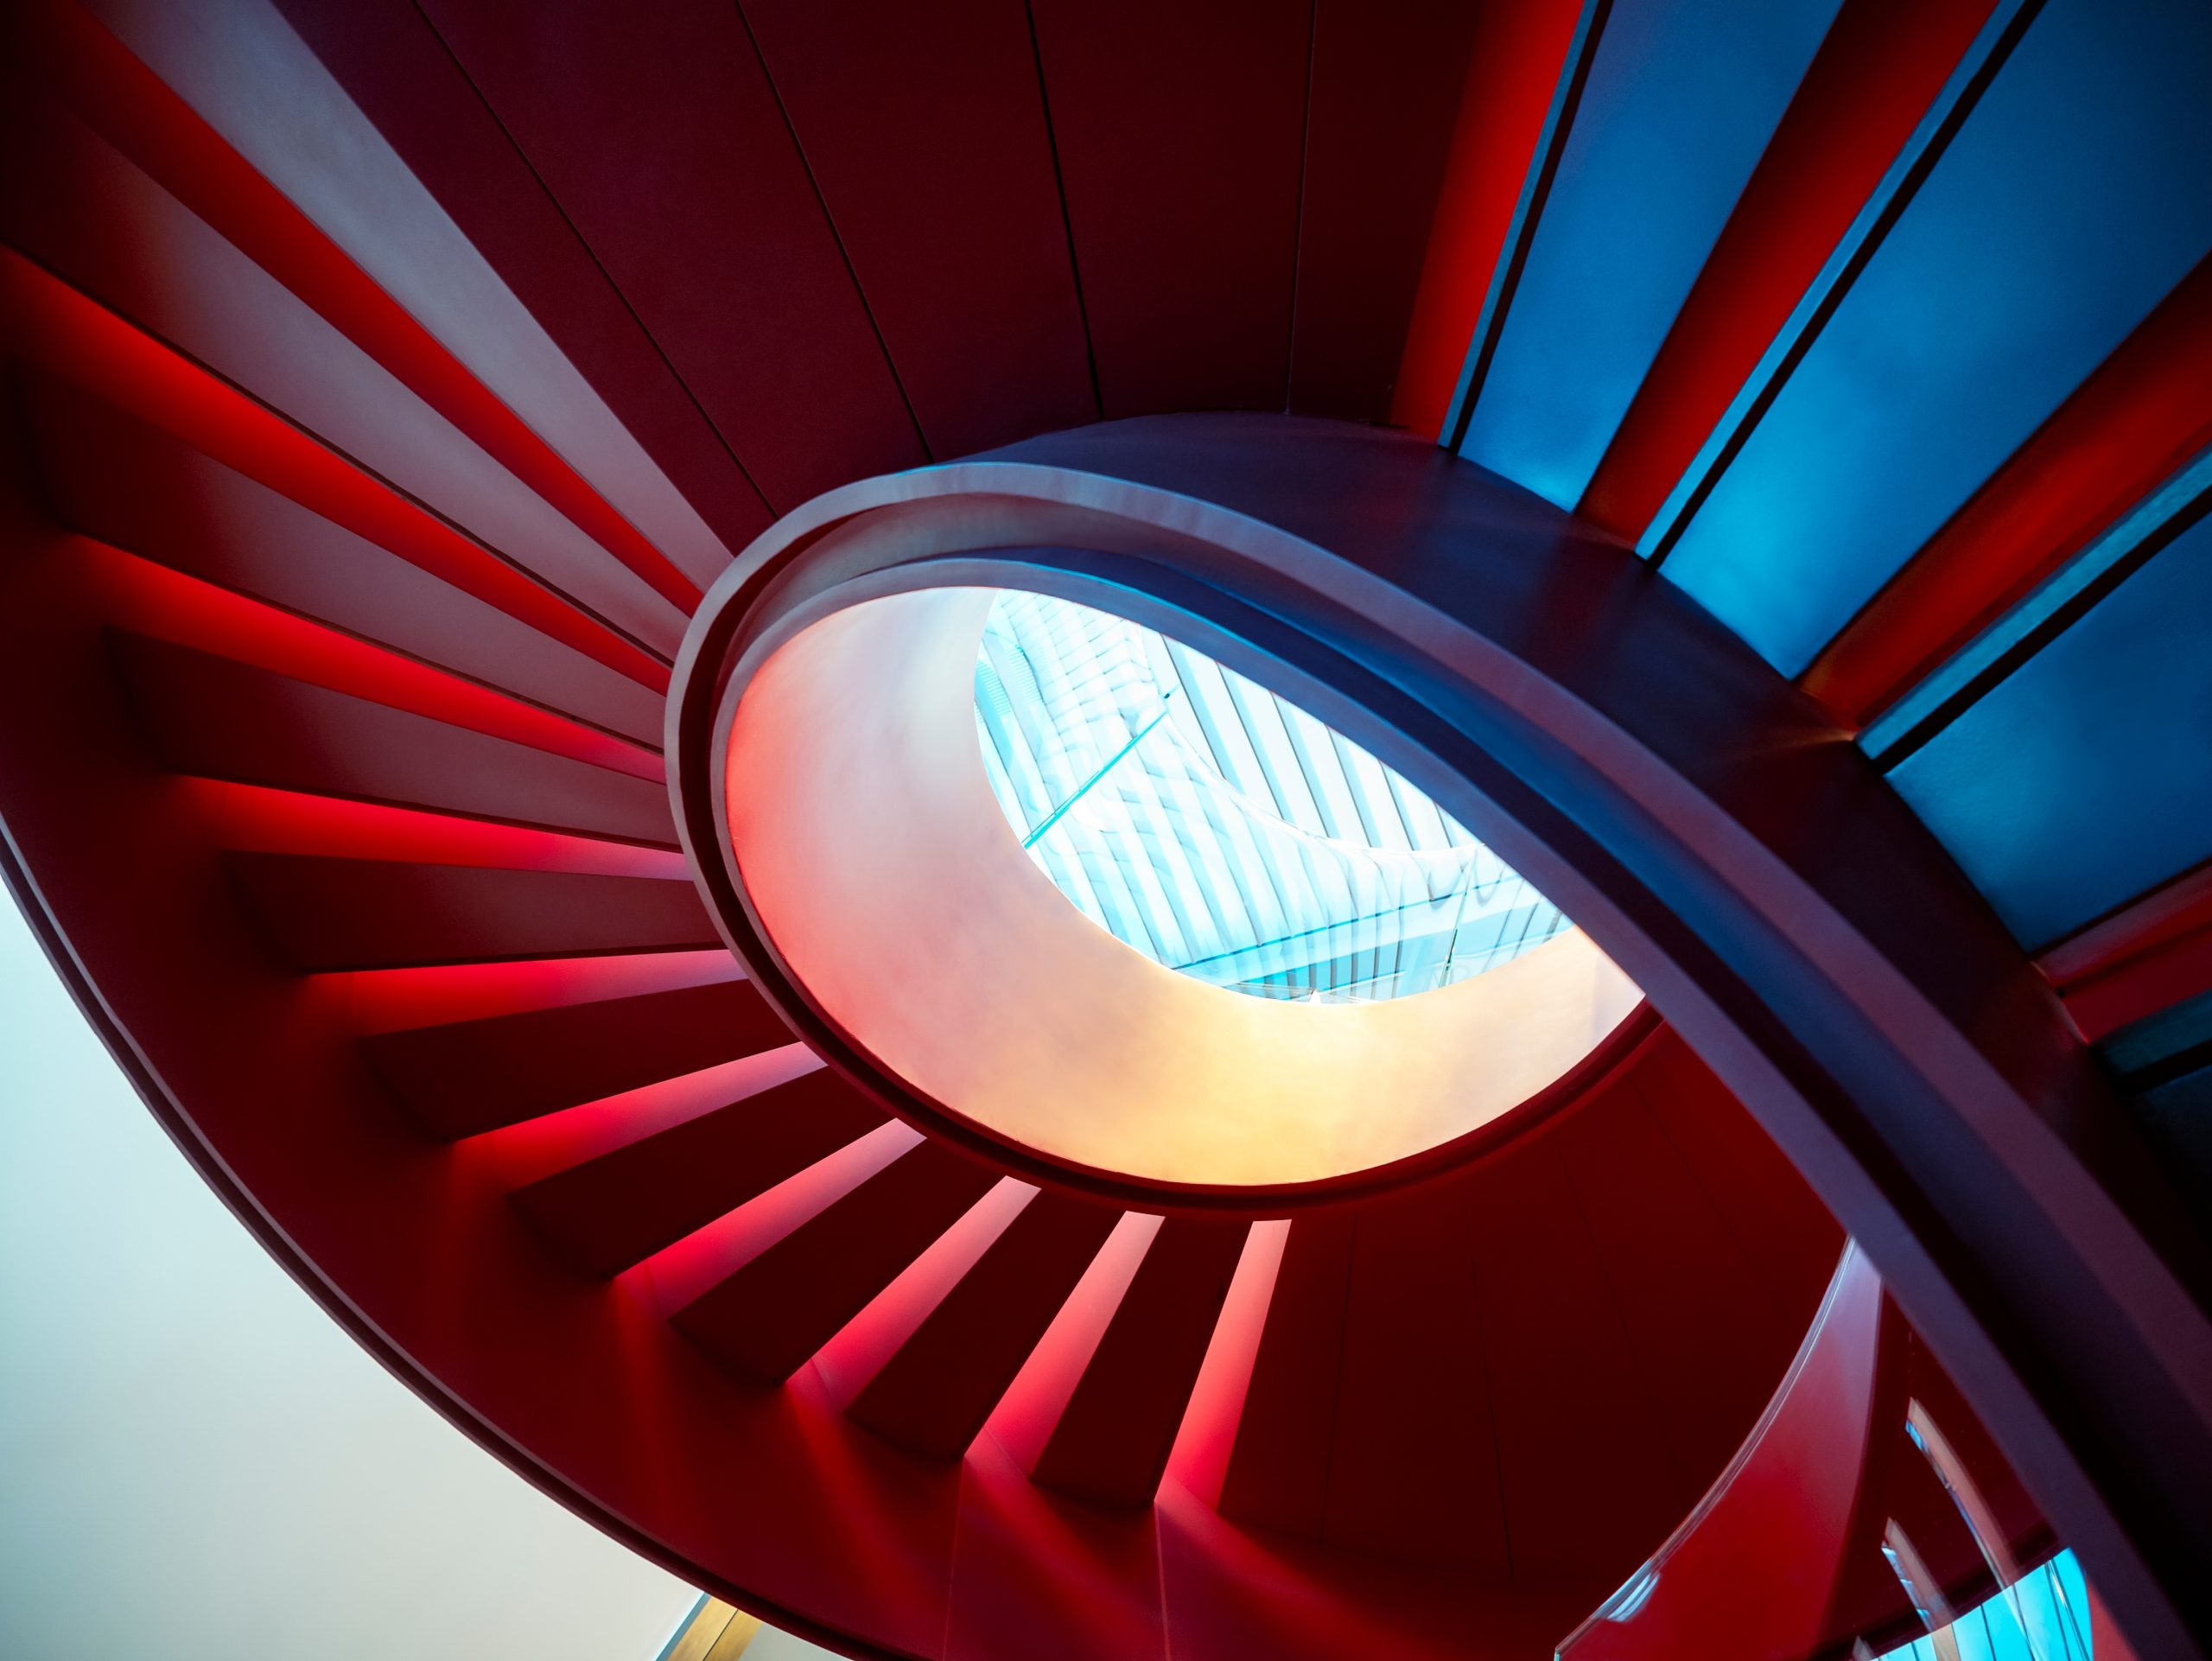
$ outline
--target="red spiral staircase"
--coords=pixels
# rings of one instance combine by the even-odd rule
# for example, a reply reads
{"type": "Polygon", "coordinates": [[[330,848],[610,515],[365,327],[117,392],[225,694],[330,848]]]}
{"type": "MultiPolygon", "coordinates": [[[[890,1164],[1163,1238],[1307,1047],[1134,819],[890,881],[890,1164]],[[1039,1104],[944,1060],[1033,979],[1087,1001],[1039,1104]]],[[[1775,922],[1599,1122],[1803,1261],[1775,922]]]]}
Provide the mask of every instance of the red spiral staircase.
{"type": "MultiPolygon", "coordinates": [[[[1,226],[9,432],[0,545],[0,796],[9,875],[59,964],[187,1155],[329,1312],[469,1435],[612,1533],[744,1607],[856,1654],[1001,1657],[1541,1656],[1643,1564],[1722,1473],[1781,1383],[1835,1271],[1842,1233],[1764,1132],[1668,1027],[1639,1015],[1580,1090],[1467,1168],[1392,1193],[1266,1218],[1129,1211],[1023,1182],[903,1124],[796,1041],[724,946],[678,850],[659,751],[671,664],[703,589],[772,514],[848,479],[1131,408],[1247,402],[1246,383],[1281,373],[1287,319],[1235,335],[1110,275],[1160,258],[1116,191],[1247,92],[1210,71],[1102,137],[1104,105],[1059,111],[1061,145],[948,190],[1035,191],[1037,165],[1089,169],[1088,224],[1010,212],[977,270],[1089,239],[1096,359],[992,336],[984,365],[910,354],[904,398],[889,395],[836,262],[868,266],[973,204],[912,201],[828,239],[795,207],[779,290],[714,220],[651,282],[622,264],[665,226],[587,154],[594,123],[693,124],[665,164],[693,183],[825,99],[920,119],[957,106],[982,130],[918,140],[989,151],[1023,114],[983,83],[1033,35],[973,8],[963,62],[979,86],[920,93],[901,72],[896,8],[843,57],[830,21],[798,4],[534,17],[513,8],[377,4],[161,8],[35,3],[11,9],[1,226]],[[640,484],[627,456],[584,465],[543,436],[594,396],[536,375],[544,353],[499,331],[535,313],[672,487],[640,484]],[[514,297],[392,293],[394,277],[458,233],[487,251],[514,297]],[[265,175],[287,146],[318,154],[388,221],[292,199],[265,175]],[[777,69],[698,108],[680,67],[737,29],[777,69]],[[606,107],[557,108],[550,64],[607,54],[606,107]],[[716,375],[693,373],[711,308],[762,308],[716,375]],[[560,196],[608,252],[604,272],[560,239],[560,196]]],[[[1469,40],[1537,54],[1542,16],[1429,7],[1325,57],[1306,167],[1293,407],[1360,420],[1388,417],[1469,40]]],[[[1102,89],[1127,78],[1114,24],[1039,8],[1033,33],[1102,89]]],[[[726,183],[753,207],[855,164],[856,118],[804,156],[726,183]]],[[[1211,66],[1307,36],[1225,21],[1211,66]]],[[[1209,202],[1194,194],[1151,238],[1202,237],[1209,202]]],[[[1868,1631],[1904,1607],[1876,1581],[1847,1625],[1868,1631]]],[[[1947,1576],[1980,1574],[1970,1541],[1950,1540],[1947,1576]]]]}

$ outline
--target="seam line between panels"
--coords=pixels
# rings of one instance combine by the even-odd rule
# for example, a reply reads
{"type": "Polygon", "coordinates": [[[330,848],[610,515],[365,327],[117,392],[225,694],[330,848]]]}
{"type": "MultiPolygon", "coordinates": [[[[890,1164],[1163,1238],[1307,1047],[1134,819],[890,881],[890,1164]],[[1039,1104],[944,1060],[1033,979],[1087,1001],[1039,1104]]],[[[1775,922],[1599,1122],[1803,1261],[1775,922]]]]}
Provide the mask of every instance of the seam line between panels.
{"type": "Polygon", "coordinates": [[[1299,181],[1296,200],[1291,267],[1291,292],[1287,321],[1282,407],[1287,414],[1291,409],[1295,386],[1295,357],[1300,294],[1305,209],[1311,156],[1313,105],[1317,47],[1319,0],[1312,0],[1309,5],[1308,49],[1301,130],[1299,181]]]}
{"type": "Polygon", "coordinates": [[[2212,480],[2190,480],[2212,455],[2209,452],[2185,468],[2179,478],[2194,489],[2130,542],[2129,531],[2156,513],[2176,481],[2154,490],[2005,613],[1934,669],[1869,727],[1859,741],[1885,773],[1893,771],[2051,646],[2172,544],[2212,514],[2212,480]],[[2099,555],[2117,554],[2100,569],[2099,555]]]}
{"type": "Polygon", "coordinates": [[[1084,334],[1087,367],[1096,419],[1104,419],[1103,398],[1095,346],[1083,283],[1067,194],[1035,22],[1033,0],[1025,0],[1025,13],[1047,146],[1067,251],[1072,287],[1084,334]]]}
{"type": "Polygon", "coordinates": [[[480,104],[583,252],[715,439],[765,512],[774,517],[778,512],[723,432],[591,245],[499,113],[418,1],[409,0],[412,9],[480,104]]]}
{"type": "Polygon", "coordinates": [[[1611,10],[1611,0],[1587,0],[1534,155],[1470,340],[1467,355],[1439,441],[1456,455],[1464,442],[1491,364],[1499,343],[1558,169],[1569,142],[1585,86],[1611,10]]]}
{"type": "MultiPolygon", "coordinates": [[[[1649,526],[1637,544],[1655,569],[1663,563],[1811,351],[1943,156],[2042,9],[2044,0],[2023,0],[1954,94],[1947,85],[1929,113],[1949,102],[1923,140],[1916,132],[1891,165],[1904,162],[1893,182],[1885,175],[1863,208],[1875,207],[1871,221],[1849,226],[1830,257],[1844,256],[1833,272],[1824,268],[1800,302],[1818,295],[1802,320],[1793,315],[1767,351],[1770,355],[1781,347],[1770,368],[1764,355],[1745,386],[1758,383],[1741,410],[1726,410],[1684,478],[1698,474],[1686,490],[1679,480],[1659,511],[1667,522],[1654,537],[1649,526]]],[[[1980,41],[1967,49],[1971,59],[1980,41]]]]}
{"type": "Polygon", "coordinates": [[[920,422],[903,379],[851,258],[850,253],[766,56],[760,48],[741,0],[733,0],[733,8],[744,31],[804,173],[887,370],[927,462],[935,462],[937,455],[920,422]]]}

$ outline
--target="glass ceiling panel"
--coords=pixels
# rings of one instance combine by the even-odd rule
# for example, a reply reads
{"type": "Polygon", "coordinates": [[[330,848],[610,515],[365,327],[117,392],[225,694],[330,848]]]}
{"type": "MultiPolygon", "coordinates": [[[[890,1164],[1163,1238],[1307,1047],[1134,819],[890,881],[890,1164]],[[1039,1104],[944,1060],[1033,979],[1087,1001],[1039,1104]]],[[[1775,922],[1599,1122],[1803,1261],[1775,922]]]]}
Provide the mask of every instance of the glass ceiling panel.
{"type": "Polygon", "coordinates": [[[976,712],[985,767],[1001,807],[1033,860],[1080,911],[1162,965],[1239,992],[1274,999],[1341,1002],[1407,996],[1469,978],[1541,944],[1571,926],[1559,911],[1409,781],[1309,714],[1211,659],[1130,620],[1045,595],[1006,590],[993,605],[976,666],[976,712]]]}

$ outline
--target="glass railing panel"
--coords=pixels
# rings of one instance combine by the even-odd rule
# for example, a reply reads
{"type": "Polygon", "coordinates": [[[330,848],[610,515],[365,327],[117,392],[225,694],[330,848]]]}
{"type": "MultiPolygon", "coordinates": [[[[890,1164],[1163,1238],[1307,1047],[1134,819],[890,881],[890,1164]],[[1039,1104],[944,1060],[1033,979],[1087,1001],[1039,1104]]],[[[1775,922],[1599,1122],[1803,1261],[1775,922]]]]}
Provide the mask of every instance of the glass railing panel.
{"type": "Polygon", "coordinates": [[[976,719],[987,776],[1004,813],[1033,861],[1080,911],[1125,943],[1184,974],[1254,996],[1284,1001],[1368,1002],[1430,991],[1484,973],[1545,944],[1572,926],[1558,909],[1403,775],[1308,713],[1203,654],[1128,620],[1042,595],[1002,591],[991,609],[976,663],[976,719]]]}

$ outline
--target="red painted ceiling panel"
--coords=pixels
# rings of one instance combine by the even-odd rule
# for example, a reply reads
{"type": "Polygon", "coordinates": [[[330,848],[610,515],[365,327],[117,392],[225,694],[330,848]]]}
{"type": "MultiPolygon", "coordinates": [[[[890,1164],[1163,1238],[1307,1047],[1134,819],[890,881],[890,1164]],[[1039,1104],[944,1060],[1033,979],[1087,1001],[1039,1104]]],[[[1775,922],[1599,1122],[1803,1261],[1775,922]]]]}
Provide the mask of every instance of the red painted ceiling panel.
{"type": "Polygon", "coordinates": [[[1286,402],[1312,21],[1307,0],[1234,0],[1198,7],[1177,0],[1137,0],[1109,9],[1075,0],[1038,0],[1034,21],[1106,417],[1214,407],[1281,409],[1286,402]]]}
{"type": "Polygon", "coordinates": [[[1431,436],[1440,432],[1582,9],[1579,0],[1492,0],[1482,8],[1472,48],[1464,59],[1465,76],[1389,417],[1394,423],[1431,436]]]}
{"type": "Polygon", "coordinates": [[[744,10],[931,451],[944,459],[1093,419],[1097,409],[1027,15],[1020,0],[918,0],[912,4],[874,7],[865,27],[856,27],[850,10],[804,0],[749,0],[744,10]]]}
{"type": "Polygon", "coordinates": [[[1311,97],[1296,281],[1289,408],[1301,413],[1372,421],[1387,419],[1479,11],[1451,0],[1380,8],[1351,0],[1325,0],[1315,11],[1311,97]]]}
{"type": "Polygon", "coordinates": [[[740,12],[723,0],[674,0],[645,8],[599,0],[431,0],[427,13],[774,508],[780,511],[837,484],[925,460],[915,427],[740,12]]]}

